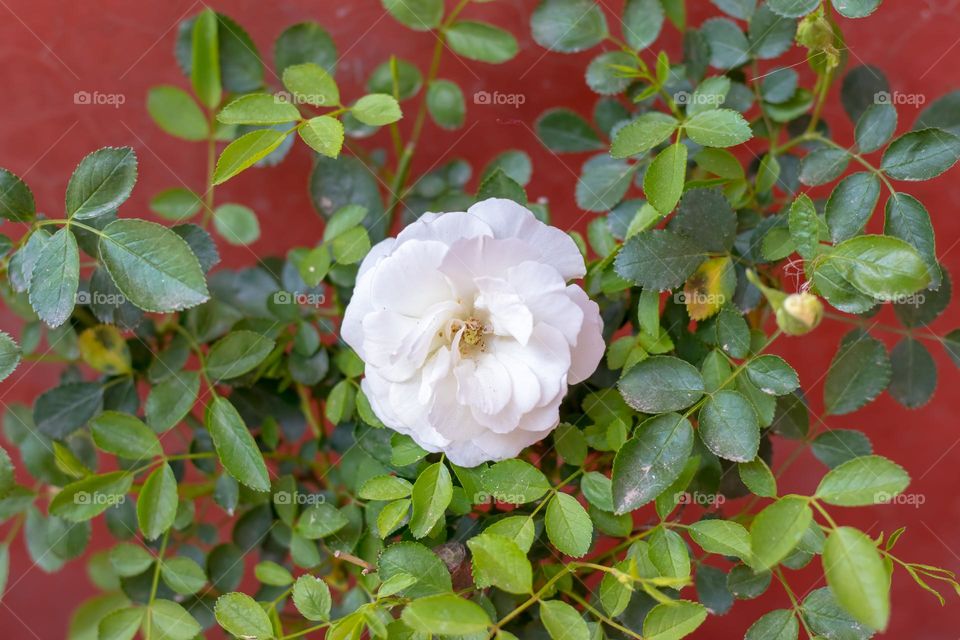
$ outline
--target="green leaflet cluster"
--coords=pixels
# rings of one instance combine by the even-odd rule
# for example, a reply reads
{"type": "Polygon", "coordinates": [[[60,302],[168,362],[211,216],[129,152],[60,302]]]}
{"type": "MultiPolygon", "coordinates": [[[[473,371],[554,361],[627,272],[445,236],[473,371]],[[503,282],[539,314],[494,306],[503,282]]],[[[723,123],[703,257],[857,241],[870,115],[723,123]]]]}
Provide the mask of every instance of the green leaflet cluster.
{"type": "MultiPolygon", "coordinates": [[[[133,150],[105,147],[83,159],[68,184],[63,218],[39,216],[32,192],[16,175],[0,169],[0,217],[27,228],[17,240],[0,235],[3,298],[24,323],[16,339],[0,332],[0,380],[25,360],[63,363],[63,374],[32,406],[11,405],[2,422],[13,456],[0,447],[0,519],[11,531],[0,545],[0,585],[6,581],[9,543],[21,529],[32,559],[48,573],[83,555],[101,517],[113,543],[85,558],[99,594],[77,609],[68,638],[189,640],[222,631],[236,638],[287,640],[315,635],[335,639],[519,638],[679,640],[742,601],[782,588],[791,606],[766,612],[746,631],[745,639],[869,638],[889,624],[891,582],[905,573],[930,593],[959,588],[952,572],[901,558],[903,530],[865,532],[841,523],[842,509],[913,500],[908,471],[875,451],[867,433],[830,426],[831,416],[855,412],[885,392],[909,409],[931,399],[938,373],[924,340],[937,340],[960,365],[960,330],[938,337],[927,328],[950,303],[951,279],[937,259],[931,216],[906,183],[942,176],[960,157],[959,92],[934,101],[905,132],[885,77],[873,67],[850,67],[842,31],[880,8],[880,0],[712,0],[719,15],[689,26],[684,0],[627,0],[615,15],[593,0],[541,0],[529,16],[532,41],[555,53],[595,51],[583,80],[599,96],[590,118],[562,106],[543,113],[534,126],[547,150],[583,159],[572,200],[592,217],[585,237],[572,233],[588,261],[584,287],[602,309],[608,346],[605,362],[589,381],[570,389],[555,433],[517,459],[463,469],[383,426],[360,387],[364,363],[338,339],[337,326],[365,255],[390,229],[427,211],[463,210],[487,196],[515,199],[549,221],[549,205],[527,199],[534,164],[523,149],[505,149],[479,170],[456,158],[414,177],[411,160],[426,127],[468,131],[467,102],[459,85],[438,75],[443,55],[484,64],[509,63],[525,38],[471,17],[472,1],[381,0],[383,11],[434,50],[426,68],[392,55],[371,71],[361,95],[343,99],[336,79],[338,55],[332,36],[317,22],[296,23],[277,36],[268,73],[254,41],[234,19],[206,9],[182,22],[174,52],[187,84],[151,88],[146,107],[161,130],[196,146],[208,161],[206,184],[176,186],[153,196],[151,210],[175,226],[116,216],[137,180],[133,150]],[[298,136],[316,153],[307,188],[325,227],[320,240],[240,269],[219,269],[216,241],[249,246],[261,237],[257,212],[238,202],[217,203],[216,186],[251,168],[278,166],[298,136]],[[822,398],[810,398],[794,366],[772,352],[777,342],[835,321],[852,324],[827,371],[822,398]],[[855,129],[852,140],[833,140],[820,114],[834,86],[855,129]],[[797,459],[819,483],[810,496],[790,492],[779,474],[797,459]],[[827,585],[802,595],[791,586],[791,571],[819,564],[827,585]],[[653,48],[665,29],[683,35],[682,60],[653,48]],[[359,149],[380,126],[390,127],[390,149],[359,149]],[[796,46],[805,50],[810,72],[776,62],[796,46]],[[780,460],[786,438],[813,455],[780,460]],[[872,318],[889,305],[899,327],[872,318]],[[15,482],[14,459],[36,482],[15,482]],[[899,337],[892,350],[880,336],[889,329],[899,337]]],[[[496,94],[481,86],[471,109],[497,109],[496,94]]]]}

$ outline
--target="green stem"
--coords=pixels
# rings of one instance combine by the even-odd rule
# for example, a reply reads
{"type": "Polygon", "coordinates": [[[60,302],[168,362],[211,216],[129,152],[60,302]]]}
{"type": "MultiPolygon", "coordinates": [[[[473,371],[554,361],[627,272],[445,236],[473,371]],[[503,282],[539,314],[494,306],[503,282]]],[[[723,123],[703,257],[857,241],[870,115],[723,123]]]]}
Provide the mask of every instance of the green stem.
{"type": "Polygon", "coordinates": [[[168,543],[171,529],[168,529],[164,534],[157,557],[154,570],[149,598],[147,604],[147,618],[145,636],[146,640],[150,640],[152,633],[152,614],[151,607],[155,599],[159,583],[159,578],[164,556],[168,543]]]}

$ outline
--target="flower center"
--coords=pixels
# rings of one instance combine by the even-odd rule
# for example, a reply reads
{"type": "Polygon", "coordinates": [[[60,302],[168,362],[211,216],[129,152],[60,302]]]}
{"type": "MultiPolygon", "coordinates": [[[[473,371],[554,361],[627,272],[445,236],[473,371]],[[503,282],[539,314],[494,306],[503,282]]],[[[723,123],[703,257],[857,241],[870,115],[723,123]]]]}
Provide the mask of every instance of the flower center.
{"type": "Polygon", "coordinates": [[[476,317],[471,317],[465,320],[457,318],[450,320],[446,329],[446,339],[451,342],[457,341],[461,356],[469,356],[479,351],[483,351],[485,346],[485,334],[489,332],[484,322],[476,317]],[[459,333],[459,340],[455,339],[459,333]]]}

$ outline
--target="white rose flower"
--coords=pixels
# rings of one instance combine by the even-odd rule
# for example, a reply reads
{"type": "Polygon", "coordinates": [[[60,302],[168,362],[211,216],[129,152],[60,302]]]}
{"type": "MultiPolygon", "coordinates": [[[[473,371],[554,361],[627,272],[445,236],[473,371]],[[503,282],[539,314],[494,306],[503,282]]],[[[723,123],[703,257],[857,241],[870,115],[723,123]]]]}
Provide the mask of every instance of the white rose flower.
{"type": "Polygon", "coordinates": [[[376,245],[361,263],[353,296],[344,314],[342,337],[367,364],[362,386],[376,415],[391,429],[410,436],[425,450],[444,453],[454,464],[469,467],[488,461],[514,457],[524,448],[545,438],[559,423],[559,406],[569,386],[591,376],[605,351],[599,308],[580,287],[566,282],[585,275],[585,262],[573,240],[566,234],[537,220],[529,210],[506,199],[487,199],[462,212],[426,213],[399,234],[376,245]]]}

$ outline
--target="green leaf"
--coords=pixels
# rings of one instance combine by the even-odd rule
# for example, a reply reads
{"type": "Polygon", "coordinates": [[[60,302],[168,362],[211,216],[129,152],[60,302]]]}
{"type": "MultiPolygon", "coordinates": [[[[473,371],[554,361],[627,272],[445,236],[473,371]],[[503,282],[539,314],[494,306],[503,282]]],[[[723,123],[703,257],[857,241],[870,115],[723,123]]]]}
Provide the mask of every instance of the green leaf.
{"type": "Polygon", "coordinates": [[[880,179],[872,172],[858,172],[845,177],[832,192],[825,208],[825,216],[831,231],[831,236],[835,244],[851,238],[861,233],[872,215],[880,195],[880,179]]]}
{"type": "Polygon", "coordinates": [[[93,152],[84,158],[73,173],[67,186],[65,207],[68,217],[80,220],[94,218],[114,210],[129,197],[137,178],[137,159],[133,149],[126,147],[117,148],[107,147],[93,152]]]}
{"type": "Polygon", "coordinates": [[[545,524],[547,535],[554,546],[564,554],[574,557],[581,557],[589,551],[592,541],[593,525],[587,512],[575,498],[569,494],[559,492],[550,501],[546,509],[545,524]]]}
{"type": "Polygon", "coordinates": [[[604,149],[604,145],[590,124],[574,111],[568,109],[558,108],[545,111],[537,121],[535,126],[538,136],[543,144],[552,151],[559,153],[571,153],[604,149]]]}
{"type": "Polygon", "coordinates": [[[433,81],[428,85],[426,97],[428,111],[435,123],[442,128],[451,130],[461,128],[465,122],[466,107],[463,93],[459,85],[449,80],[439,79],[433,81]]]}
{"type": "Polygon", "coordinates": [[[185,371],[166,378],[151,389],[147,397],[145,411],[147,424],[157,433],[162,433],[170,429],[184,419],[196,401],[200,386],[200,377],[198,372],[192,371],[185,371]]]}
{"type": "Polygon", "coordinates": [[[237,377],[251,371],[265,360],[275,347],[275,342],[262,334],[247,330],[239,330],[230,333],[215,343],[210,350],[205,363],[208,376],[214,380],[223,380],[237,377]]]}
{"type": "Polygon", "coordinates": [[[771,611],[760,618],[747,630],[744,640],[796,640],[799,635],[799,623],[793,611],[785,609],[771,611]]]}
{"type": "Polygon", "coordinates": [[[600,43],[608,34],[607,22],[601,7],[592,0],[542,0],[531,17],[531,29],[534,40],[543,47],[555,51],[566,53],[573,53],[590,48],[600,43]]]}
{"type": "Polygon", "coordinates": [[[413,509],[409,527],[412,534],[415,538],[421,538],[427,535],[437,522],[442,518],[453,496],[452,480],[449,471],[443,462],[438,462],[426,468],[418,477],[412,489],[412,503],[413,509]]]}
{"type": "Polygon", "coordinates": [[[649,202],[661,215],[666,215],[673,210],[681,196],[686,176],[686,170],[688,150],[686,146],[678,143],[669,146],[658,154],[648,168],[644,176],[643,188],[649,202]]]}
{"type": "Polygon", "coordinates": [[[137,517],[140,529],[147,540],[156,539],[173,525],[179,503],[177,481],[169,464],[165,463],[153,470],[144,483],[137,500],[137,517]]]}
{"type": "Polygon", "coordinates": [[[319,539],[333,534],[347,526],[349,521],[342,511],[330,504],[324,502],[309,506],[301,515],[296,525],[296,530],[300,535],[309,540],[319,539]]]}
{"type": "Polygon", "coordinates": [[[213,213],[214,226],[220,236],[230,244],[242,246],[255,242],[260,236],[259,222],[254,211],[246,206],[234,203],[226,203],[217,207],[213,213]]]}
{"type": "Polygon", "coordinates": [[[612,210],[622,199],[631,184],[634,175],[637,169],[637,165],[611,158],[606,155],[598,155],[587,161],[584,165],[576,186],[576,200],[579,207],[588,211],[600,212],[612,210]]]}
{"type": "Polygon", "coordinates": [[[156,456],[163,455],[163,450],[160,443],[153,431],[145,424],[136,417],[116,411],[105,411],[94,418],[89,424],[94,443],[102,450],[132,460],[139,460],[156,456]]]}
{"type": "Polygon", "coordinates": [[[217,14],[211,9],[207,8],[200,13],[193,25],[192,38],[191,81],[195,93],[203,105],[210,109],[215,108],[220,102],[222,94],[220,58],[217,14]]]}
{"type": "Polygon", "coordinates": [[[290,571],[281,565],[271,561],[261,561],[255,566],[254,571],[255,577],[263,584],[273,586],[285,587],[293,583],[294,581],[290,571]]]}
{"type": "Polygon", "coordinates": [[[683,284],[707,258],[707,252],[683,236],[668,230],[653,230],[634,235],[623,245],[615,261],[615,270],[618,275],[644,289],[662,291],[675,288],[683,284]]]}
{"type": "Polygon", "coordinates": [[[143,547],[132,543],[120,543],[109,551],[108,558],[110,565],[117,575],[123,577],[130,577],[142,573],[153,564],[154,556],[143,547]]]}
{"type": "Polygon", "coordinates": [[[145,611],[141,608],[130,607],[116,610],[103,617],[98,624],[96,639],[101,640],[133,640],[141,626],[145,611]]]}
{"type": "Polygon", "coordinates": [[[872,451],[872,444],[865,434],[859,431],[843,429],[835,429],[823,433],[816,437],[811,444],[811,450],[815,457],[829,467],[834,468],[855,457],[870,455],[872,451]]]}
{"type": "Polygon", "coordinates": [[[383,6],[397,21],[414,30],[421,31],[427,31],[439,26],[442,18],[444,9],[442,0],[382,0],[383,6]]]}
{"type": "MultiPolygon", "coordinates": [[[[311,62],[325,68],[328,72],[333,73],[337,59],[336,47],[329,33],[320,25],[309,21],[296,24],[289,27],[277,38],[274,51],[274,58],[277,74],[281,76],[284,70],[289,66],[302,63],[311,62]]],[[[410,6],[410,2],[406,2],[406,6],[410,6]]]]}
{"type": "Polygon", "coordinates": [[[518,44],[513,35],[502,29],[486,23],[470,21],[457,21],[445,29],[444,33],[447,42],[452,50],[462,56],[472,60],[497,64],[505,62],[516,56],[518,49],[518,44]]]}
{"type": "Polygon", "coordinates": [[[664,7],[659,0],[628,0],[624,7],[622,21],[624,38],[631,48],[638,50],[643,50],[654,43],[662,30],[665,16],[664,7]]]}
{"type": "Polygon", "coordinates": [[[940,175],[953,166],[960,157],[960,138],[946,131],[931,128],[907,133],[895,139],[887,148],[882,157],[880,168],[891,178],[907,181],[929,180],[940,175]]]}
{"type": "Polygon", "coordinates": [[[746,364],[746,372],[750,380],[763,392],[772,395],[787,395],[799,387],[799,377],[795,370],[784,360],[778,356],[768,354],[764,354],[751,359],[746,364]]]}
{"type": "Polygon", "coordinates": [[[417,599],[408,604],[402,612],[401,618],[406,625],[425,634],[433,634],[459,636],[484,632],[492,624],[486,611],[476,603],[450,594],[442,594],[417,599]]]}
{"type": "Polygon", "coordinates": [[[684,409],[695,403],[704,393],[704,384],[702,376],[694,366],[683,360],[670,356],[655,356],[642,361],[632,368],[619,380],[618,387],[621,394],[630,406],[645,413],[665,413],[684,409]]]}
{"type": "MultiPolygon", "coordinates": [[[[481,483],[485,492],[496,501],[517,504],[532,502],[540,498],[551,489],[551,485],[543,473],[525,461],[516,459],[510,459],[493,464],[482,472],[481,483]]],[[[474,496],[469,496],[474,503],[483,501],[474,496]]]]}
{"type": "Polygon", "coordinates": [[[645,640],[678,640],[694,632],[706,619],[708,613],[705,607],[700,603],[683,600],[679,600],[671,603],[660,603],[653,607],[645,617],[643,625],[643,636],[645,640]]]}
{"type": "Polygon", "coordinates": [[[806,498],[795,496],[786,496],[771,504],[756,515],[750,529],[751,544],[757,568],[768,569],[776,565],[788,555],[798,544],[812,521],[812,513],[806,498]]]}
{"type": "Polygon", "coordinates": [[[210,434],[219,459],[229,474],[239,482],[257,491],[265,492],[270,490],[269,475],[262,455],[253,437],[231,402],[225,398],[216,395],[208,404],[205,415],[205,425],[210,434]]]}
{"type": "Polygon", "coordinates": [[[684,123],[683,127],[688,136],[695,142],[705,147],[728,147],[743,143],[753,136],[749,125],[741,114],[731,109],[722,108],[705,111],[698,113],[684,123]]]}
{"type": "Polygon", "coordinates": [[[358,496],[364,500],[394,500],[410,496],[412,490],[412,486],[410,482],[397,476],[391,475],[380,475],[368,479],[359,489],[358,496]]]}
{"type": "Polygon", "coordinates": [[[402,118],[402,114],[399,104],[393,96],[380,93],[373,93],[362,97],[351,107],[351,112],[359,121],[372,126],[380,126],[395,122],[402,118]]]}
{"type": "Polygon", "coordinates": [[[533,519],[527,516],[508,516],[508,517],[498,520],[485,529],[484,533],[498,536],[506,538],[514,542],[521,550],[524,554],[528,553],[533,544],[535,535],[535,530],[533,519]]]}
{"type": "Polygon", "coordinates": [[[804,184],[810,186],[817,186],[831,182],[839,177],[844,171],[849,163],[850,156],[847,150],[830,147],[816,149],[803,158],[801,165],[800,181],[804,184]]]}
{"type": "Polygon", "coordinates": [[[640,115],[637,119],[618,129],[614,137],[609,154],[615,158],[623,158],[647,152],[668,139],[674,133],[679,123],[673,116],[663,113],[654,111],[640,115]]]}
{"type": "Polygon", "coordinates": [[[207,582],[207,577],[202,567],[194,559],[184,556],[163,559],[161,567],[161,573],[165,583],[175,592],[182,595],[192,595],[200,591],[207,582]]]}
{"type": "Polygon", "coordinates": [[[217,120],[225,124],[268,125],[299,121],[301,115],[296,106],[274,95],[263,93],[243,95],[229,103],[217,114],[217,120]]]}
{"type": "Polygon", "coordinates": [[[230,634],[238,637],[261,640],[273,638],[273,627],[267,614],[261,606],[251,597],[242,593],[230,593],[219,597],[216,603],[214,612],[218,624],[230,634]]]}
{"type": "Polygon", "coordinates": [[[158,638],[165,640],[191,640],[201,632],[201,628],[194,617],[187,612],[180,604],[167,599],[156,599],[149,607],[147,613],[151,621],[152,627],[158,638]]]}
{"type": "Polygon", "coordinates": [[[890,352],[891,378],[888,392],[897,402],[910,409],[918,408],[926,404],[934,393],[937,383],[937,369],[936,364],[926,347],[915,338],[905,337],[890,352]]]}
{"type": "Polygon", "coordinates": [[[824,587],[813,591],[802,601],[802,613],[811,630],[826,638],[835,638],[845,640],[868,640],[875,634],[874,630],[856,621],[840,606],[830,588],[824,587]]]}
{"type": "Polygon", "coordinates": [[[613,463],[612,482],[613,500],[616,513],[625,513],[636,509],[648,503],[662,493],[679,477],[692,450],[694,438],[693,429],[689,421],[676,413],[670,413],[646,420],[637,428],[636,435],[625,443],[618,451],[613,463]]]}
{"type": "Polygon", "coordinates": [[[117,471],[104,474],[89,476],[68,485],[55,495],[50,504],[50,513],[73,522],[82,522],[93,518],[112,506],[124,501],[133,481],[133,474],[122,471],[117,471]]]}
{"type": "Polygon", "coordinates": [[[302,575],[297,579],[292,592],[293,602],[298,612],[310,621],[324,621],[329,619],[332,601],[329,588],[323,580],[310,575],[302,575]]]}
{"type": "Polygon", "coordinates": [[[32,221],[36,214],[34,195],[27,185],[16,175],[5,169],[0,169],[0,217],[13,221],[26,222],[32,221]]]}
{"type": "Polygon", "coordinates": [[[558,600],[545,600],[540,602],[540,619],[552,640],[589,640],[591,636],[586,623],[580,613],[573,606],[558,600]]]}
{"type": "Polygon", "coordinates": [[[862,18],[870,15],[879,7],[882,0],[830,0],[834,7],[842,16],[849,18],[862,18]]]}
{"type": "Polygon", "coordinates": [[[41,250],[33,269],[30,281],[29,296],[30,305],[41,319],[50,327],[57,327],[65,323],[70,316],[75,306],[79,281],[79,253],[76,240],[71,230],[64,226],[52,235],[41,250]]]}
{"type": "MultiPolygon", "coordinates": [[[[626,90],[633,79],[623,73],[622,68],[627,67],[634,63],[634,58],[629,54],[623,51],[607,51],[601,53],[594,58],[587,67],[586,81],[591,90],[598,94],[612,96],[619,94],[626,90]]],[[[611,105],[609,109],[620,108],[619,103],[603,103],[611,105]]],[[[619,120],[620,113],[614,119],[619,120]]]]}
{"type": "Polygon", "coordinates": [[[221,184],[254,164],[269,154],[281,144],[289,133],[271,128],[254,130],[238,138],[229,144],[218,158],[213,178],[213,185],[221,184]]]}
{"type": "Polygon", "coordinates": [[[330,246],[334,260],[340,265],[353,264],[361,261],[371,248],[371,243],[367,230],[361,226],[357,226],[336,237],[332,242],[330,246]]]}
{"type": "Polygon", "coordinates": [[[148,91],[146,104],[148,112],[158,127],[168,134],[181,139],[192,141],[199,141],[207,139],[210,134],[209,124],[206,117],[200,107],[190,95],[178,87],[166,85],[153,87],[148,91]]]}
{"type": "Polygon", "coordinates": [[[706,42],[710,52],[710,64],[719,69],[731,69],[745,63],[750,57],[750,44],[740,27],[732,21],[724,18],[712,18],[705,21],[701,27],[700,31],[706,42]]]}
{"type": "Polygon", "coordinates": [[[882,631],[886,629],[890,614],[890,578],[884,563],[873,541],[865,534],[851,527],[838,527],[828,537],[824,548],[822,561],[827,583],[841,606],[861,623],[882,631]]]}
{"type": "Polygon", "coordinates": [[[99,244],[100,258],[118,289],[132,303],[145,311],[164,312],[186,309],[204,302],[209,298],[204,274],[196,257],[183,239],[171,230],[161,225],[143,220],[121,219],[110,223],[101,232],[99,244]]]}
{"type": "Polygon", "coordinates": [[[513,200],[522,206],[527,206],[527,197],[524,188],[519,184],[506,175],[502,169],[497,169],[493,173],[486,177],[479,187],[477,195],[477,200],[484,200],[490,198],[501,198],[513,200]]]}
{"type": "Polygon", "coordinates": [[[899,465],[881,456],[871,455],[854,458],[832,469],[821,481],[816,492],[816,497],[826,503],[841,506],[864,506],[888,502],[904,491],[909,484],[910,478],[906,471],[899,465]]]}
{"type": "Polygon", "coordinates": [[[804,258],[809,259],[815,255],[819,243],[820,229],[820,221],[815,207],[810,197],[805,194],[799,194],[792,204],[788,216],[789,231],[791,238],[794,242],[798,253],[804,258]]]}
{"type": "Polygon", "coordinates": [[[149,207],[156,214],[171,221],[178,222],[194,216],[203,206],[203,202],[197,194],[185,188],[171,188],[158,193],[151,201],[149,207]]]}
{"type": "Polygon", "coordinates": [[[880,341],[858,331],[853,331],[844,337],[828,371],[824,388],[824,403],[827,414],[841,415],[853,412],[876,398],[887,386],[891,377],[891,367],[884,344],[880,341]]]}
{"type": "Polygon", "coordinates": [[[524,551],[511,539],[489,532],[485,532],[468,540],[467,545],[471,551],[474,581],[479,589],[494,586],[509,593],[523,594],[532,592],[532,567],[524,551]]]}
{"type": "Polygon", "coordinates": [[[931,282],[927,267],[915,249],[903,240],[889,236],[865,235],[852,238],[836,245],[821,264],[832,264],[837,266],[849,282],[859,290],[880,300],[889,300],[910,295],[926,287],[931,282]]]}
{"type": "Polygon", "coordinates": [[[710,553],[729,556],[736,556],[749,563],[752,556],[749,532],[741,525],[731,521],[714,519],[712,520],[704,520],[691,524],[688,529],[692,539],[706,551],[710,553]]]}
{"type": "Polygon", "coordinates": [[[741,480],[753,494],[763,497],[775,498],[777,494],[777,484],[776,479],[770,469],[762,458],[758,457],[756,460],[738,465],[738,472],[741,480]]]}
{"type": "Polygon", "coordinates": [[[451,576],[445,564],[434,552],[420,544],[413,542],[401,542],[385,548],[378,561],[378,572],[382,580],[386,581],[401,576],[412,576],[416,581],[412,584],[399,592],[406,597],[415,598],[444,593],[452,591],[451,576]]]}
{"type": "Polygon", "coordinates": [[[99,383],[77,382],[60,385],[41,394],[37,399],[34,406],[33,419],[38,431],[51,438],[62,440],[85,424],[88,420],[101,411],[103,403],[103,390],[99,383]]]}
{"type": "Polygon", "coordinates": [[[869,106],[857,121],[855,132],[855,137],[857,145],[862,153],[869,153],[880,149],[890,138],[894,134],[897,124],[897,110],[891,104],[883,103],[877,103],[869,106]]]}
{"type": "Polygon", "coordinates": [[[773,11],[782,16],[789,18],[797,18],[802,17],[811,12],[819,6],[821,0],[769,0],[768,4],[773,11]]]}
{"type": "MultiPolygon", "coordinates": [[[[760,60],[776,58],[788,51],[793,46],[797,28],[796,21],[779,16],[764,2],[757,9],[751,17],[749,23],[749,38],[751,55],[760,60]]],[[[786,119],[791,119],[795,116],[790,116],[786,119]]]]}
{"type": "Polygon", "coordinates": [[[747,399],[740,392],[729,390],[720,390],[706,400],[699,413],[699,436],[709,450],[719,457],[737,462],[749,462],[756,457],[760,442],[760,429],[756,412],[747,399]]]}
{"type": "Polygon", "coordinates": [[[907,194],[898,192],[889,197],[885,206],[885,216],[884,233],[902,240],[910,244],[917,251],[927,267],[932,286],[939,286],[941,278],[940,268],[937,261],[934,231],[929,214],[923,204],[913,197],[907,194]]]}

